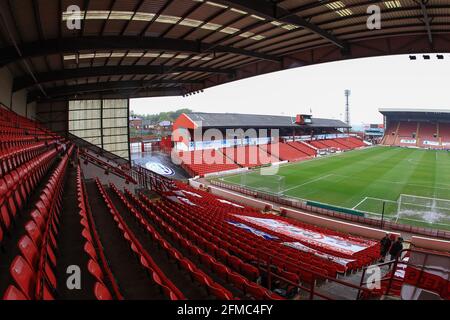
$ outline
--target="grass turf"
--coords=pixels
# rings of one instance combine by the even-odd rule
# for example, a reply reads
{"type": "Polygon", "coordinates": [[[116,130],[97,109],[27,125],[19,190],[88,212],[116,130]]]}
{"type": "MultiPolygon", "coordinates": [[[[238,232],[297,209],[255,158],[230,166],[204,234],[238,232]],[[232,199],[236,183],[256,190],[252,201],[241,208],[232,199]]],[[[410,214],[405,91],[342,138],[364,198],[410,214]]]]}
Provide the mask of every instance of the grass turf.
{"type": "Polygon", "coordinates": [[[385,202],[385,215],[387,219],[392,219],[402,223],[450,230],[450,156],[450,152],[429,150],[388,147],[375,147],[357,150],[304,162],[289,164],[280,167],[276,176],[265,176],[260,174],[260,170],[255,170],[248,173],[220,178],[223,182],[242,185],[252,189],[274,193],[293,198],[316,201],[341,207],[364,211],[368,215],[379,216],[382,210],[383,202],[385,202]],[[398,206],[397,200],[401,194],[444,199],[448,200],[439,203],[438,209],[431,210],[420,207],[415,210],[406,210],[397,216],[398,206]]]}

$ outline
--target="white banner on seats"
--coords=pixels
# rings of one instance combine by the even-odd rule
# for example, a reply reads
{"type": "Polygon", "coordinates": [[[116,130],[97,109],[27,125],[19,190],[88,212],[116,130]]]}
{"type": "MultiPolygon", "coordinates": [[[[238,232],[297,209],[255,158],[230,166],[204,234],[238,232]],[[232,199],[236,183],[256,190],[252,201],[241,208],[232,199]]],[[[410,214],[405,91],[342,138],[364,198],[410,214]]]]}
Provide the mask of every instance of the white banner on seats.
{"type": "Polygon", "coordinates": [[[401,139],[400,142],[406,144],[416,144],[417,140],[415,139],[401,139]]]}
{"type": "Polygon", "coordinates": [[[184,196],[186,194],[199,198],[202,198],[202,196],[196,193],[185,190],[177,190],[179,191],[174,191],[174,193],[180,196],[184,196]]]}
{"type": "Polygon", "coordinates": [[[267,240],[278,240],[279,238],[275,236],[273,236],[269,234],[254,228],[247,225],[243,223],[232,221],[226,221],[230,224],[247,231],[252,233],[267,240]]]}
{"type": "Polygon", "coordinates": [[[216,199],[220,202],[224,204],[226,204],[239,208],[244,208],[244,206],[239,205],[229,201],[221,199],[216,199]]]}
{"type": "Polygon", "coordinates": [[[363,243],[347,239],[337,236],[326,235],[315,231],[307,230],[280,220],[264,218],[260,218],[238,215],[233,215],[245,221],[261,227],[263,227],[283,235],[288,236],[297,240],[333,251],[341,253],[346,255],[351,256],[358,252],[362,251],[375,244],[374,242],[363,243]]]}
{"type": "Polygon", "coordinates": [[[314,254],[314,255],[324,259],[338,264],[342,266],[344,267],[338,271],[342,272],[346,272],[348,264],[355,261],[355,260],[338,257],[334,256],[306,246],[299,242],[283,242],[283,245],[296,249],[303,252],[310,253],[314,254]]]}

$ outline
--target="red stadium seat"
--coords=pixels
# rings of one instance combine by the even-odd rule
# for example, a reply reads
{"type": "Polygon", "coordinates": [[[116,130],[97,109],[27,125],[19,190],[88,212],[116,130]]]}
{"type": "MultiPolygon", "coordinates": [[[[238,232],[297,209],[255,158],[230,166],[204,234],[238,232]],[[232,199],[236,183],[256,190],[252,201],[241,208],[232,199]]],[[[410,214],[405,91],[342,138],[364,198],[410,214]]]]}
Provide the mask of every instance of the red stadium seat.
{"type": "Polygon", "coordinates": [[[97,281],[102,282],[103,282],[103,274],[101,269],[97,262],[93,261],[95,260],[90,259],[88,263],[88,271],[95,277],[97,281]]]}
{"type": "Polygon", "coordinates": [[[31,267],[32,266],[37,266],[39,254],[38,249],[33,242],[28,236],[24,236],[19,240],[18,244],[19,250],[22,255],[31,267]]]}
{"type": "Polygon", "coordinates": [[[36,283],[35,275],[33,270],[25,259],[21,256],[17,256],[13,261],[10,268],[10,272],[12,277],[20,289],[24,294],[28,300],[33,299],[35,295],[34,296],[34,291],[36,283]]]}
{"type": "Polygon", "coordinates": [[[21,300],[29,300],[29,298],[21,291],[14,286],[12,285],[10,285],[6,291],[3,297],[3,300],[16,300],[14,301],[21,300]]]}
{"type": "Polygon", "coordinates": [[[97,259],[97,255],[94,247],[91,242],[87,241],[86,241],[84,246],[84,250],[92,260],[96,260],[97,259]]]}
{"type": "Polygon", "coordinates": [[[253,297],[257,300],[264,300],[266,297],[266,290],[263,288],[259,286],[254,285],[250,283],[251,284],[247,284],[245,288],[246,293],[247,293],[253,297]]]}
{"type": "Polygon", "coordinates": [[[113,298],[111,294],[104,284],[103,284],[100,282],[96,282],[94,286],[94,293],[97,300],[113,300],[113,298]]]}

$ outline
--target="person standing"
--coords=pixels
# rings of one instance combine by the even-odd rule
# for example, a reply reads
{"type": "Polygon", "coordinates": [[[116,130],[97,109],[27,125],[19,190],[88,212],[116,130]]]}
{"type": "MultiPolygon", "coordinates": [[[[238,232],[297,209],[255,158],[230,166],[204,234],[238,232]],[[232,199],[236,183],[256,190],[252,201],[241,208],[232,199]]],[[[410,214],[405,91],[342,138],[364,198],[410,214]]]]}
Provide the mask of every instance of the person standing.
{"type": "Polygon", "coordinates": [[[390,259],[393,260],[397,259],[400,253],[403,249],[403,238],[399,237],[393,244],[389,252],[390,256],[390,259]]]}
{"type": "Polygon", "coordinates": [[[383,263],[387,253],[388,253],[390,248],[391,248],[392,241],[390,239],[388,234],[386,232],[386,234],[380,241],[380,254],[381,258],[380,262],[382,262],[383,263]]]}

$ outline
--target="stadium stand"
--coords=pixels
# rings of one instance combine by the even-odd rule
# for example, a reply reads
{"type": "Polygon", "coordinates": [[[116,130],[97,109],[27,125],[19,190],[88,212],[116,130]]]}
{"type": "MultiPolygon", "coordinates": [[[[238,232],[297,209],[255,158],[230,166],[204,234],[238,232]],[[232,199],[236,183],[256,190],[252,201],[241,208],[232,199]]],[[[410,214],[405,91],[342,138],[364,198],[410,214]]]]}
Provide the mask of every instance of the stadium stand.
{"type": "Polygon", "coordinates": [[[385,145],[392,145],[395,143],[397,136],[400,123],[396,121],[392,121],[394,122],[391,122],[385,131],[385,135],[382,142],[385,145]]]}
{"type": "Polygon", "coordinates": [[[450,119],[448,110],[438,110],[392,109],[380,109],[380,112],[384,115],[387,128],[385,135],[382,142],[384,145],[408,147],[415,147],[437,149],[449,149],[450,143],[450,119]]]}
{"type": "Polygon", "coordinates": [[[331,139],[327,140],[320,140],[320,142],[328,147],[333,148],[335,148],[339,150],[350,150],[351,148],[343,144],[331,139]]]}
{"type": "Polygon", "coordinates": [[[276,157],[268,154],[266,147],[252,145],[250,146],[240,146],[225,148],[221,149],[222,153],[226,155],[226,157],[232,160],[240,166],[243,167],[255,167],[269,164],[280,160],[276,157]]]}
{"type": "Polygon", "coordinates": [[[447,122],[447,124],[443,123],[442,124],[438,123],[439,140],[440,140],[442,146],[450,146],[450,126],[447,122]]]}
{"type": "Polygon", "coordinates": [[[308,144],[304,142],[298,141],[294,141],[296,142],[288,142],[288,145],[302,152],[307,155],[312,157],[316,156],[317,152],[317,149],[314,147],[312,147],[308,144]]]}
{"type": "Polygon", "coordinates": [[[418,125],[418,134],[417,132],[418,140],[418,145],[422,147],[426,147],[429,146],[428,142],[436,143],[438,146],[439,144],[437,124],[436,123],[426,122],[419,122],[418,125]]]}
{"type": "Polygon", "coordinates": [[[272,148],[274,148],[274,144],[262,145],[259,147],[272,155],[273,155],[273,150],[276,150],[275,156],[277,156],[280,160],[293,162],[294,161],[300,161],[306,159],[308,159],[310,156],[286,143],[280,142],[275,145],[275,149],[272,148]]]}
{"type": "Polygon", "coordinates": [[[308,141],[307,143],[318,149],[327,149],[330,147],[318,140],[311,140],[313,141],[308,141]]]}
{"type": "Polygon", "coordinates": [[[364,142],[356,137],[351,136],[346,138],[341,138],[333,139],[336,141],[346,146],[350,149],[353,149],[362,147],[366,146],[364,142]]]}
{"type": "Polygon", "coordinates": [[[395,143],[397,145],[411,145],[408,143],[403,142],[409,140],[415,139],[414,140],[418,137],[417,136],[418,122],[414,121],[409,121],[407,122],[400,122],[396,140],[395,143]]]}
{"type": "Polygon", "coordinates": [[[235,163],[231,159],[227,157],[220,151],[212,149],[213,150],[205,150],[193,151],[187,152],[181,151],[179,156],[182,162],[181,165],[190,175],[195,176],[204,176],[205,174],[233,170],[240,167],[235,163]]]}
{"type": "MultiPolygon", "coordinates": [[[[178,200],[176,207],[182,206],[189,212],[193,214],[197,213],[209,221],[210,224],[215,218],[221,227],[225,227],[229,230],[237,229],[227,224],[224,220],[230,219],[229,213],[231,209],[239,215],[247,216],[268,218],[266,216],[255,210],[246,206],[238,205],[212,195],[203,191],[190,188],[181,184],[176,185],[182,192],[170,192],[165,195],[170,197],[165,202],[166,204],[174,199],[181,194],[190,201],[182,203],[178,200]]],[[[355,262],[349,265],[350,269],[360,267],[374,259],[377,255],[377,245],[371,247],[365,252],[360,253],[356,256],[352,256],[355,262]]],[[[275,220],[288,222],[294,225],[308,230],[336,236],[341,236],[348,239],[347,235],[330,230],[307,225],[286,218],[274,217],[275,220]]],[[[278,251],[283,252],[289,252],[289,254],[299,254],[298,250],[286,248],[279,243],[274,248],[272,253],[276,255],[278,251]]],[[[325,267],[325,263],[319,259],[306,259],[303,261],[316,261],[318,266],[325,267]]],[[[335,276],[336,270],[331,266],[329,269],[332,275],[335,276]]],[[[293,240],[286,237],[285,241],[293,240]]],[[[265,231],[271,233],[270,229],[265,231]]],[[[263,245],[260,249],[263,251],[263,245]]]]}
{"type": "Polygon", "coordinates": [[[195,151],[179,151],[179,157],[181,160],[181,166],[192,176],[203,176],[211,173],[227,171],[238,169],[244,167],[255,167],[280,161],[301,161],[315,155],[315,151],[304,144],[298,143],[292,143],[292,145],[285,143],[278,143],[276,149],[272,149],[272,144],[264,144],[257,146],[242,146],[218,149],[201,150],[195,151]],[[276,154],[272,154],[273,150],[277,150],[276,154]]]}
{"type": "Polygon", "coordinates": [[[307,143],[314,147],[318,149],[325,149],[334,148],[338,150],[351,150],[362,147],[366,146],[364,142],[356,137],[353,137],[349,136],[351,137],[342,138],[315,140],[307,141],[307,143]]]}

